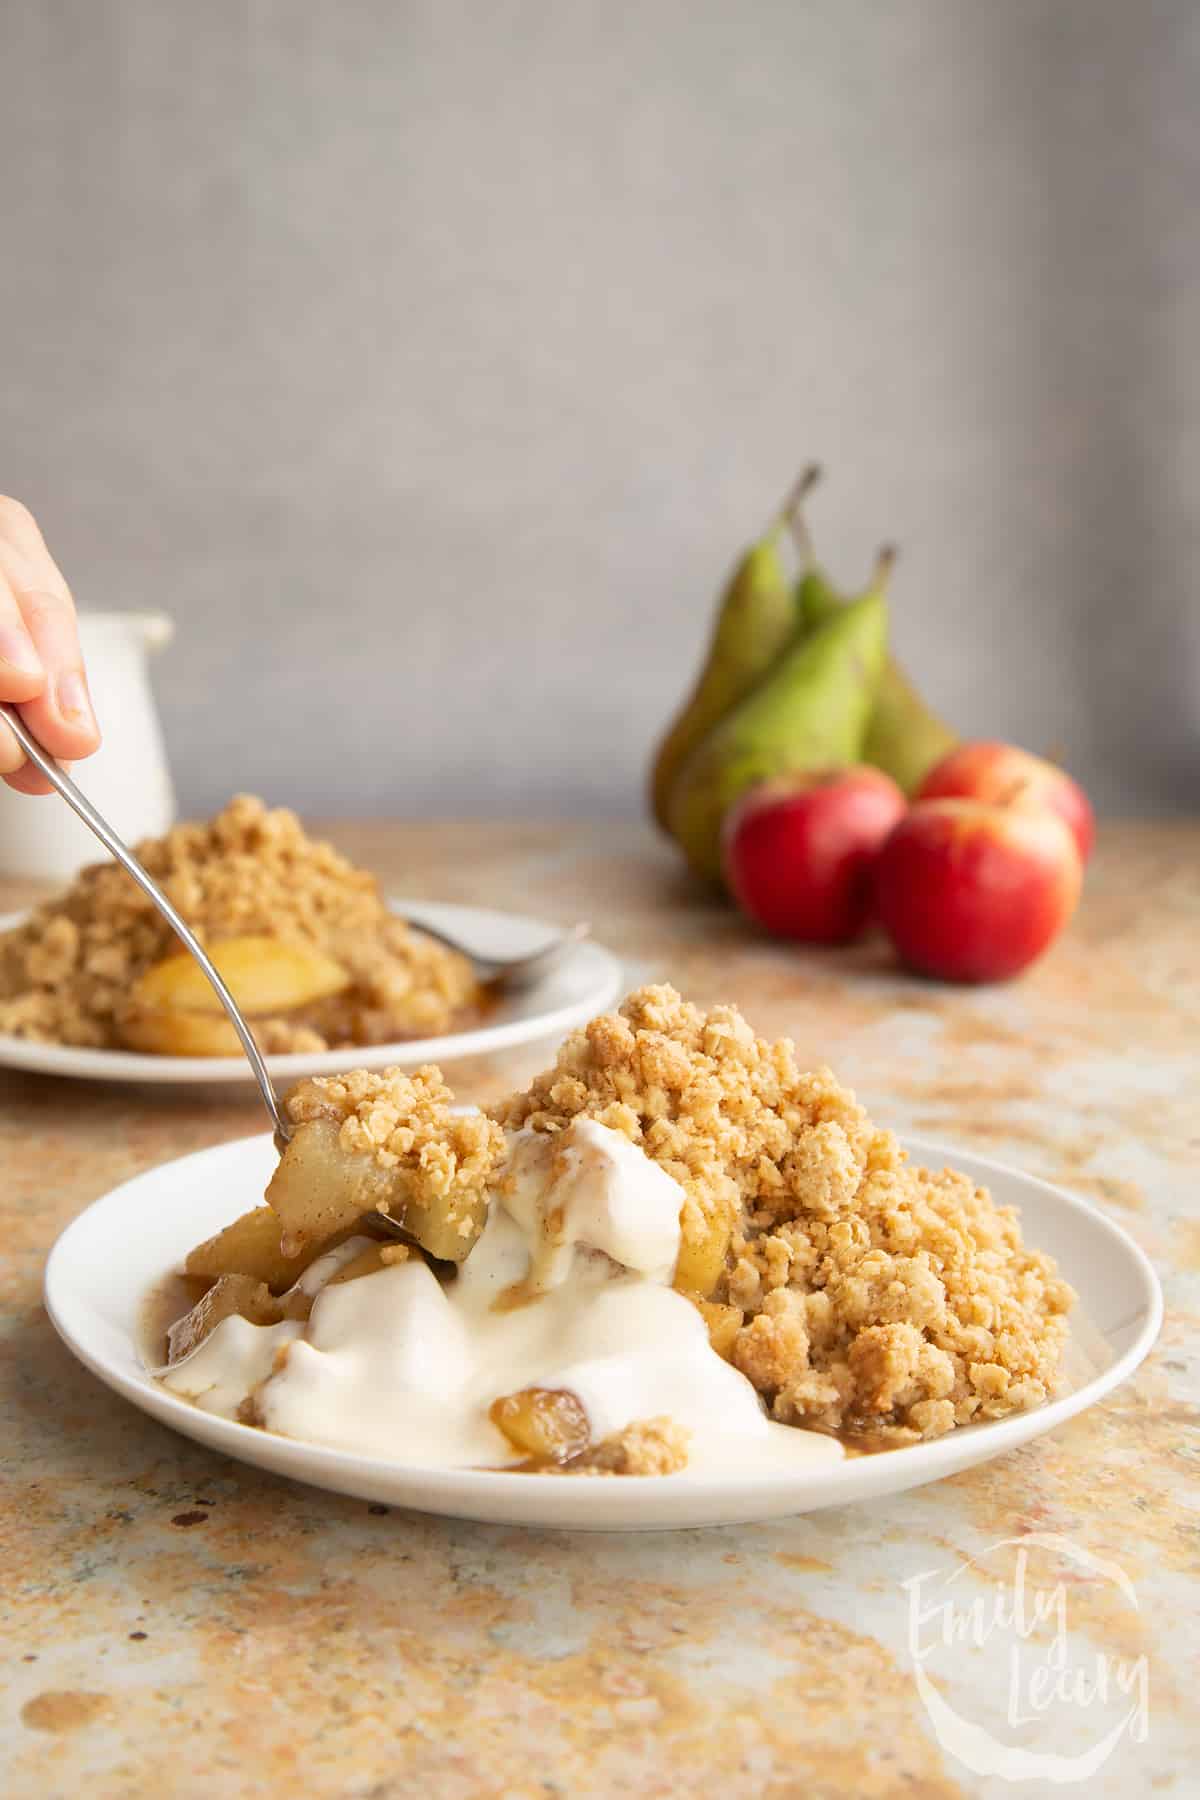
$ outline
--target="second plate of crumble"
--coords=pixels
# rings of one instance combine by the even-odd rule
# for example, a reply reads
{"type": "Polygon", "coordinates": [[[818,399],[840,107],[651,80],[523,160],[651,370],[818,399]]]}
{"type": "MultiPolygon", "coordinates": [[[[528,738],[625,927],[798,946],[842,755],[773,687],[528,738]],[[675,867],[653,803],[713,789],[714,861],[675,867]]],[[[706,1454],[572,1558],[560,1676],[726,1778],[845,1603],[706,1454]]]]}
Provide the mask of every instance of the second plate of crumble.
{"type": "MultiPolygon", "coordinates": [[[[236,998],[278,1082],[303,1075],[451,1062],[561,1035],[611,1002],[620,990],[620,964],[602,945],[586,940],[526,990],[500,996],[479,980],[470,959],[436,942],[421,926],[446,934],[478,957],[502,960],[527,955],[556,940],[563,924],[482,907],[385,896],[374,876],[307,832],[295,814],[243,794],[208,821],[182,824],[137,846],[138,857],[201,939],[236,998]]],[[[118,864],[101,862],[82,870],[70,887],[26,912],[0,919],[0,1064],[69,1077],[165,1084],[250,1082],[250,1069],[213,992],[166,922],[118,864]]]]}

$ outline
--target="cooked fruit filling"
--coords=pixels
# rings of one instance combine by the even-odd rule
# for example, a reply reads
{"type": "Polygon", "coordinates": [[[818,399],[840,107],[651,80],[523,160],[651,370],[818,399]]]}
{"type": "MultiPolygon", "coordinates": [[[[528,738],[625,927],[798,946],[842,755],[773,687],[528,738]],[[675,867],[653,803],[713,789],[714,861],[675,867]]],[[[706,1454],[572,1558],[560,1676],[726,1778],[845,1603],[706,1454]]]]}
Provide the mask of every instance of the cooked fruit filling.
{"type": "Polygon", "coordinates": [[[295,1128],[267,1191],[267,1201],[279,1220],[284,1255],[295,1255],[377,1212],[383,1213],[434,1257],[454,1263],[463,1262],[478,1237],[486,1214],[488,1185],[498,1173],[505,1156],[505,1136],[499,1125],[479,1114],[453,1114],[452,1095],[435,1068],[421,1068],[411,1075],[393,1069],[380,1076],[360,1070],[342,1078],[315,1078],[301,1082],[287,1097],[286,1108],[295,1128]]]}
{"type": "Polygon", "coordinates": [[[591,1434],[586,1412],[576,1396],[566,1391],[534,1386],[494,1400],[488,1409],[489,1417],[520,1454],[536,1462],[562,1464],[588,1447],[591,1434]]]}

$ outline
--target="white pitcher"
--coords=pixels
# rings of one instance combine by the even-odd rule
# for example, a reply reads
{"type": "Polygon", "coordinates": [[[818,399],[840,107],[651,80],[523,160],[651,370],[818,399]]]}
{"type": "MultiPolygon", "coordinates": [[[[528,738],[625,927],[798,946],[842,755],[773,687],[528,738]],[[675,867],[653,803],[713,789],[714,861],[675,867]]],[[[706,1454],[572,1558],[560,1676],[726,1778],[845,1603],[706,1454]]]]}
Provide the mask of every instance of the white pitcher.
{"type": "MultiPolygon", "coordinates": [[[[175,626],[166,615],[154,613],[80,612],[79,629],[92,697],[104,739],[97,754],[74,765],[73,778],[126,843],[165,831],[174,822],[176,803],[149,678],[148,656],[169,643],[175,626]]],[[[65,882],[80,868],[105,856],[96,839],[57,796],[23,797],[0,782],[0,874],[65,882]]]]}

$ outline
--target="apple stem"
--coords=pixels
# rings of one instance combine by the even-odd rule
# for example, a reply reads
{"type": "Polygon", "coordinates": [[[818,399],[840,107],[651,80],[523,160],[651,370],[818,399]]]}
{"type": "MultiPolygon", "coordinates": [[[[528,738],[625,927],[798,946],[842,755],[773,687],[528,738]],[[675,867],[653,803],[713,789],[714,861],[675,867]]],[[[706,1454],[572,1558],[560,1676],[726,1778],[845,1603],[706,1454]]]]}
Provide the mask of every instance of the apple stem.
{"type": "Polygon", "coordinates": [[[1030,779],[1026,774],[1016,778],[1010,786],[999,794],[996,801],[997,806],[1006,807],[1012,805],[1030,785],[1030,779]]]}
{"type": "Polygon", "coordinates": [[[815,550],[803,509],[806,498],[822,477],[823,472],[821,464],[814,463],[807,466],[802,472],[791,491],[782,510],[781,519],[787,524],[798,552],[805,566],[810,569],[816,566],[815,550]]]}

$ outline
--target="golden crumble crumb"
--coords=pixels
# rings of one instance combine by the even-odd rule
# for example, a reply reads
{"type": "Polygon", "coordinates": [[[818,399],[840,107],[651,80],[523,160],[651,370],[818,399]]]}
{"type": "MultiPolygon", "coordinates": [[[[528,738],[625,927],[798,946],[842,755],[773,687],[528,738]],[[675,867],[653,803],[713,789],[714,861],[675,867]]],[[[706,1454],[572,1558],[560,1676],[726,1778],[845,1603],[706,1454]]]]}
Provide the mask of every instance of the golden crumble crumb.
{"type": "Polygon", "coordinates": [[[582,1112],[623,1133],[678,1180],[686,1193],[679,1285],[700,1298],[740,1309],[745,1318],[727,1350],[779,1421],[823,1429],[931,1437],[970,1420],[998,1417],[1045,1400],[1055,1378],[1073,1295],[1049,1258],[1024,1246],[1015,1213],[959,1173],[912,1168],[891,1132],[880,1131],[828,1070],[800,1071],[791,1042],[758,1039],[734,1007],[702,1013],[666,985],[639,989],[615,1013],[598,1018],[566,1040],[553,1067],[494,1110],[503,1125],[555,1132],[582,1112]]]}
{"type": "Polygon", "coordinates": [[[678,1472],[687,1466],[690,1433],[667,1416],[632,1423],[586,1450],[557,1471],[549,1464],[544,1471],[597,1476],[657,1476],[678,1472]]]}
{"type": "MultiPolygon", "coordinates": [[[[308,837],[295,814],[241,794],[207,823],[184,823],[137,846],[137,855],[207,947],[234,937],[261,935],[323,951],[349,973],[350,986],[305,1008],[253,1020],[255,1034],[267,1052],[318,1052],[334,1045],[442,1034],[480,1001],[470,963],[417,932],[387,911],[372,874],[357,868],[326,843],[308,837]]],[[[121,1047],[134,983],[156,964],[180,952],[179,942],[153,905],[119,865],[107,862],[84,869],[65,893],[39,906],[22,926],[0,936],[0,1033],[89,1047],[121,1047]]]]}

